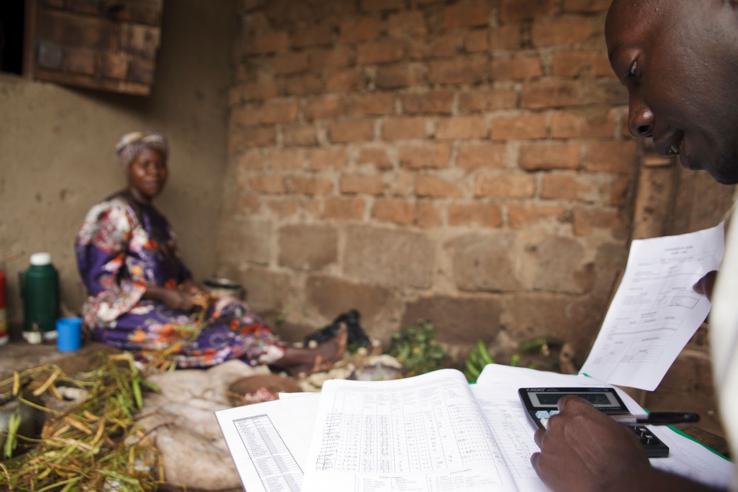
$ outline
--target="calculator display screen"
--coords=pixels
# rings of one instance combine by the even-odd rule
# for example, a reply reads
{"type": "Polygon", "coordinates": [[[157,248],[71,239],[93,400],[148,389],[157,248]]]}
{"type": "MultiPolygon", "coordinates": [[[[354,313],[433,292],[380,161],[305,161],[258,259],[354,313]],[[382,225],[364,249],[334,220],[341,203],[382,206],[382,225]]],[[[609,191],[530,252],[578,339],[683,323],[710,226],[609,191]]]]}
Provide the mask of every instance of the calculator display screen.
{"type": "MultiPolygon", "coordinates": [[[[594,405],[610,405],[611,402],[604,393],[593,393],[591,394],[581,394],[575,395],[588,401],[594,405]]],[[[539,403],[543,405],[549,405],[553,406],[557,405],[558,401],[564,394],[549,393],[537,394],[539,403]]]]}
{"type": "Polygon", "coordinates": [[[604,391],[571,391],[561,392],[547,391],[543,392],[531,391],[528,393],[532,407],[555,407],[559,399],[568,395],[580,397],[588,401],[594,406],[603,410],[626,410],[612,393],[604,391]]]}

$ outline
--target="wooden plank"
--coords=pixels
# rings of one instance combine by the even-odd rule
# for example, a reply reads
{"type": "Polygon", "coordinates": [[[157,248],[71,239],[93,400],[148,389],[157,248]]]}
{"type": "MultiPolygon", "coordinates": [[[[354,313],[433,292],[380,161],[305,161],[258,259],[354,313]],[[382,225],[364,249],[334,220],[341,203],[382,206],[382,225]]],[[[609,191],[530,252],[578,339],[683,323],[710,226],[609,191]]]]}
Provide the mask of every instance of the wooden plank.
{"type": "Polygon", "coordinates": [[[37,78],[40,80],[78,87],[82,87],[120,93],[126,93],[136,95],[150,95],[150,87],[146,84],[115,79],[105,78],[97,78],[79,74],[73,74],[65,72],[49,70],[37,68],[37,78]]]}

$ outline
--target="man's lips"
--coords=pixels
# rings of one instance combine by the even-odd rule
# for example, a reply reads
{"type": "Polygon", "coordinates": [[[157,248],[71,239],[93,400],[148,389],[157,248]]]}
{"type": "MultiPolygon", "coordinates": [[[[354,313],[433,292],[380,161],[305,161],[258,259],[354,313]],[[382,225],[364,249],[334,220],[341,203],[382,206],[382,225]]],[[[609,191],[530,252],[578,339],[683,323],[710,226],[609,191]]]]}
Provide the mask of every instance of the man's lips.
{"type": "Polygon", "coordinates": [[[657,152],[663,155],[681,155],[681,149],[684,138],[684,133],[681,131],[676,131],[654,139],[654,145],[657,152]]]}

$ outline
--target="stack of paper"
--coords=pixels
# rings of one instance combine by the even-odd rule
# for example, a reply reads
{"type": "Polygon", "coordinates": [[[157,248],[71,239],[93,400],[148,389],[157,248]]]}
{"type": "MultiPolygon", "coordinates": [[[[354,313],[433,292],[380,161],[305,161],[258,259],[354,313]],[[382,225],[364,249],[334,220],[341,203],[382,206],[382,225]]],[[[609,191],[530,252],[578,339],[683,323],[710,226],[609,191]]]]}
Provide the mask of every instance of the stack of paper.
{"type": "MultiPolygon", "coordinates": [[[[318,491],[322,492],[459,491],[546,491],[529,462],[531,454],[539,450],[533,440],[534,430],[516,393],[520,387],[564,387],[624,385],[653,390],[709,311],[709,301],[691,288],[708,271],[717,270],[723,254],[723,225],[693,234],[634,242],[622,282],[583,370],[590,375],[565,375],[497,365],[486,366],[476,385],[470,388],[460,371],[446,369],[403,380],[380,382],[326,381],[321,394],[300,394],[276,401],[220,411],[216,415],[247,492],[318,491]]],[[[666,427],[649,427],[670,449],[670,457],[650,460],[654,466],[724,489],[731,483],[732,463],[666,427]]],[[[616,388],[630,412],[638,416],[646,413],[628,395],[616,388]]]]}

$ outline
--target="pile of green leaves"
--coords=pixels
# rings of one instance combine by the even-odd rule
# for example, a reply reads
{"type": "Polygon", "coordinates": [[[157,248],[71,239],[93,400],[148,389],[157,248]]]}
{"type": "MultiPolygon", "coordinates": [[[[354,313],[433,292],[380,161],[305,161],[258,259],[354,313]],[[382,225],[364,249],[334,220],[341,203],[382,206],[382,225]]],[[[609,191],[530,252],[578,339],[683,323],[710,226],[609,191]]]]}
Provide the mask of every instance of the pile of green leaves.
{"type": "Polygon", "coordinates": [[[4,451],[11,454],[18,439],[33,447],[27,452],[0,463],[0,490],[43,491],[97,490],[144,491],[156,490],[163,477],[155,448],[136,427],[134,416],[143,406],[142,392],[153,387],[142,377],[129,353],[102,357],[99,366],[94,370],[71,377],[64,374],[58,367],[50,365],[15,374],[11,380],[0,382],[0,390],[6,389],[23,403],[47,414],[42,434],[39,439],[13,434],[12,428],[6,433],[4,451]],[[35,396],[62,399],[59,390],[62,386],[81,388],[87,392],[87,397],[77,405],[65,411],[43,406],[24,397],[25,391],[35,396]]]}
{"type": "Polygon", "coordinates": [[[416,323],[392,335],[388,353],[399,361],[405,369],[405,375],[410,376],[418,375],[442,368],[449,357],[444,349],[435,339],[435,329],[432,323],[421,319],[416,323]]]}

